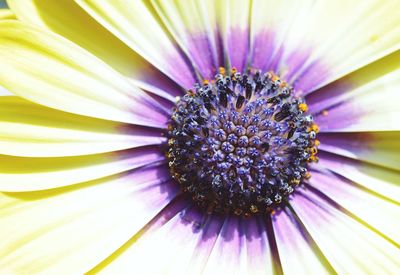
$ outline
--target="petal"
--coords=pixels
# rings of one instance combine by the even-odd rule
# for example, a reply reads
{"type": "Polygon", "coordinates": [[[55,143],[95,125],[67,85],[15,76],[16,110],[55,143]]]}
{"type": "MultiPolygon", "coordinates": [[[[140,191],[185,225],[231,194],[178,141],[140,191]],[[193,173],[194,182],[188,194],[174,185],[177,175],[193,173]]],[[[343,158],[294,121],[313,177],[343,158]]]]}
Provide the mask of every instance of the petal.
{"type": "Polygon", "coordinates": [[[91,15],[101,24],[127,45],[172,79],[185,88],[191,88],[195,82],[195,80],[192,69],[187,63],[186,59],[173,43],[168,36],[149,5],[141,1],[129,1],[118,0],[111,3],[106,3],[88,0],[76,0],[77,3],[91,15]]]}
{"type": "Polygon", "coordinates": [[[246,272],[247,264],[247,254],[248,254],[244,230],[243,220],[233,216],[229,216],[225,221],[222,227],[221,232],[218,236],[217,240],[205,267],[204,272],[206,274],[235,274],[233,273],[243,274],[246,272]]]}
{"type": "Polygon", "coordinates": [[[319,158],[318,166],[321,166],[356,183],[364,190],[372,192],[378,196],[383,197],[395,202],[400,203],[400,174],[398,171],[360,161],[328,153],[321,152],[318,154],[319,158]]]}
{"type": "Polygon", "coordinates": [[[284,274],[333,274],[334,272],[328,262],[319,249],[297,217],[292,211],[287,208],[285,210],[280,212],[273,217],[273,226],[281,262],[284,274]]]}
{"type": "Polygon", "coordinates": [[[277,64],[283,52],[286,33],[292,22],[290,19],[295,18],[295,15],[299,13],[300,10],[307,6],[304,2],[284,1],[280,1],[279,4],[271,0],[253,0],[251,5],[250,28],[250,49],[251,53],[250,60],[250,66],[256,69],[259,69],[265,72],[271,70],[276,72],[283,76],[286,73],[283,65],[279,72],[277,64]]]}
{"type": "Polygon", "coordinates": [[[224,49],[227,55],[226,57],[229,61],[230,67],[235,67],[240,71],[244,71],[247,65],[249,54],[249,37],[250,5],[250,1],[232,0],[222,0],[218,9],[218,19],[219,29],[221,33],[224,49]]]}
{"type": "Polygon", "coordinates": [[[274,257],[273,249],[271,247],[269,237],[270,233],[267,233],[269,229],[266,224],[265,217],[259,217],[255,218],[252,218],[244,221],[244,225],[246,238],[247,258],[247,274],[265,274],[277,274],[277,267],[278,263],[274,257]]]}
{"type": "Polygon", "coordinates": [[[32,103],[21,98],[13,96],[4,96],[0,98],[0,153],[9,155],[29,157],[46,157],[71,156],[100,153],[120,150],[148,145],[160,144],[166,141],[166,138],[161,136],[161,132],[142,127],[130,125],[86,117],[63,112],[32,103]]]}
{"type": "Polygon", "coordinates": [[[15,15],[12,11],[8,9],[4,9],[0,7],[0,20],[11,19],[16,19],[15,15]]]}
{"type": "Polygon", "coordinates": [[[400,202],[394,202],[379,196],[375,193],[369,190],[362,188],[362,186],[344,178],[328,172],[320,172],[314,171],[310,180],[310,185],[324,194],[336,203],[343,207],[356,217],[369,225],[381,233],[388,238],[393,240],[400,245],[400,237],[398,233],[400,230],[400,225],[398,222],[400,219],[400,202]]]}
{"type": "MultiPolygon", "coordinates": [[[[329,98],[328,105],[325,109],[325,112],[321,112],[314,115],[316,123],[319,125],[321,132],[343,132],[366,131],[383,131],[400,130],[400,124],[399,119],[400,113],[400,108],[397,102],[399,97],[398,88],[400,84],[400,62],[396,61],[396,65],[394,65],[392,70],[375,79],[372,78],[370,82],[366,81],[360,86],[355,88],[341,96],[340,87],[337,88],[338,97],[329,98]]],[[[325,103],[322,100],[321,105],[325,103]]],[[[396,55],[399,59],[400,55],[396,55]]]]}
{"type": "Polygon", "coordinates": [[[369,132],[367,133],[331,133],[329,134],[321,133],[317,136],[321,143],[319,149],[324,151],[333,153],[355,159],[361,160],[381,166],[393,169],[399,171],[400,167],[400,145],[398,141],[400,138],[400,132],[369,132]]]}
{"type": "Polygon", "coordinates": [[[159,91],[164,91],[163,97],[170,98],[168,95],[176,96],[181,94],[181,89],[149,63],[142,57],[127,46],[120,40],[102,26],[73,1],[67,0],[60,0],[51,2],[44,0],[8,0],[10,6],[21,21],[52,31],[72,41],[102,60],[119,72],[130,79],[134,80],[136,85],[141,88],[146,89],[159,95],[159,91]]]}
{"type": "Polygon", "coordinates": [[[73,157],[51,158],[29,158],[0,155],[0,163],[2,163],[0,170],[0,191],[16,192],[48,189],[75,184],[97,179],[147,165],[163,162],[164,158],[162,151],[158,148],[145,147],[110,153],[73,157]]]}
{"type": "Polygon", "coordinates": [[[306,95],[306,99],[310,112],[314,114],[317,114],[347,100],[359,95],[359,90],[376,85],[375,83],[383,82],[382,79],[383,79],[392,73],[398,73],[400,66],[399,62],[400,58],[400,51],[397,51],[391,54],[353,72],[325,86],[306,95]]]}
{"type": "Polygon", "coordinates": [[[168,178],[160,177],[160,168],[152,168],[141,170],[128,174],[97,180],[78,187],[59,189],[49,192],[43,192],[8,194],[0,193],[0,211],[1,215],[0,230],[2,245],[0,251],[0,266],[9,272],[20,274],[35,274],[39,273],[54,274],[83,274],[116,250],[147,223],[178,193],[174,183],[168,182],[168,178]]]}
{"type": "MultiPolygon", "coordinates": [[[[238,226],[227,221],[222,217],[214,214],[209,215],[194,207],[189,206],[192,202],[182,198],[176,201],[161,212],[155,219],[108,259],[90,272],[96,274],[101,271],[107,274],[122,274],[124,270],[139,271],[146,270],[146,274],[217,274],[217,269],[206,270],[214,251],[218,248],[219,238],[223,238],[227,254],[229,254],[229,234],[236,230],[238,226]],[[228,224],[234,226],[228,228],[228,224]]],[[[245,270],[246,274],[271,274],[272,267],[265,227],[255,219],[240,222],[244,227],[242,238],[252,250],[247,250],[243,257],[248,256],[242,262],[248,270],[245,270]]],[[[225,263],[223,269],[236,267],[230,266],[222,258],[220,263],[225,263]]],[[[235,250],[240,249],[235,246],[235,250]]]]}
{"type": "Polygon", "coordinates": [[[167,120],[166,114],[160,113],[158,104],[151,98],[134,86],[130,85],[123,77],[89,53],[66,40],[58,36],[28,27],[21,23],[14,21],[0,21],[0,52],[2,63],[0,70],[0,83],[14,94],[24,97],[34,102],[65,111],[100,118],[149,126],[164,127],[167,120]]]}
{"type": "Polygon", "coordinates": [[[200,240],[201,234],[193,231],[193,220],[186,219],[196,216],[198,219],[198,213],[194,213],[190,208],[191,202],[181,197],[169,204],[162,212],[161,212],[147,225],[127,242],[120,249],[99,265],[89,272],[91,274],[96,274],[101,271],[107,274],[120,274],[127,270],[134,272],[140,272],[146,269],[146,274],[184,274],[183,272],[187,267],[192,274],[196,274],[188,264],[191,257],[195,250],[194,247],[200,240]]]}
{"type": "Polygon", "coordinates": [[[291,81],[296,82],[296,88],[308,92],[318,88],[379,59],[399,49],[400,45],[400,19],[398,5],[398,1],[394,0],[384,1],[375,0],[359,2],[355,1],[340,0],[327,3],[316,1],[311,1],[307,3],[301,3],[301,10],[292,22],[288,35],[285,40],[285,53],[282,59],[282,63],[289,68],[297,67],[290,77],[291,81]],[[295,53],[307,48],[311,49],[307,58],[300,63],[298,58],[290,59],[295,53]]]}
{"type": "Polygon", "coordinates": [[[164,24],[174,37],[180,47],[187,55],[190,59],[193,65],[199,72],[204,79],[213,79],[219,66],[225,66],[222,62],[223,58],[222,54],[219,50],[217,28],[217,14],[215,10],[216,1],[191,1],[181,0],[170,2],[158,0],[152,2],[156,11],[160,16],[164,24]]]}
{"type": "Polygon", "coordinates": [[[225,218],[220,232],[217,236],[215,243],[203,270],[204,274],[281,274],[279,258],[276,253],[273,233],[269,217],[263,216],[244,218],[231,215],[225,218]]]}
{"type": "Polygon", "coordinates": [[[0,86],[0,96],[8,96],[12,95],[8,90],[0,86]]]}
{"type": "Polygon", "coordinates": [[[299,190],[296,195],[292,198],[291,205],[314,240],[337,273],[342,274],[362,274],[366,273],[377,274],[388,274],[397,272],[399,265],[400,249],[384,238],[347,214],[343,209],[336,205],[328,202],[328,201],[310,190],[305,191],[299,190]]]}

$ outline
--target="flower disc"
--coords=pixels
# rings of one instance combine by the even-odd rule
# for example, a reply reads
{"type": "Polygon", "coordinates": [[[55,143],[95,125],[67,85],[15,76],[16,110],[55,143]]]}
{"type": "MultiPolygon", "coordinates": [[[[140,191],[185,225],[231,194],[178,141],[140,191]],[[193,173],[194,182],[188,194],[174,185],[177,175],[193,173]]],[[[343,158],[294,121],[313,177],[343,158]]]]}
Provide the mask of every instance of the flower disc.
{"type": "Polygon", "coordinates": [[[189,192],[199,205],[207,208],[209,212],[215,211],[225,213],[233,212],[238,215],[249,215],[260,212],[268,212],[285,201],[303,179],[308,177],[307,162],[315,160],[317,127],[311,116],[306,114],[307,106],[302,98],[295,96],[293,89],[272,73],[241,74],[233,70],[230,75],[218,74],[212,82],[205,81],[203,85],[195,84],[195,91],[190,91],[178,101],[173,113],[169,130],[169,165],[172,177],[179,182],[185,192],[189,192]]]}

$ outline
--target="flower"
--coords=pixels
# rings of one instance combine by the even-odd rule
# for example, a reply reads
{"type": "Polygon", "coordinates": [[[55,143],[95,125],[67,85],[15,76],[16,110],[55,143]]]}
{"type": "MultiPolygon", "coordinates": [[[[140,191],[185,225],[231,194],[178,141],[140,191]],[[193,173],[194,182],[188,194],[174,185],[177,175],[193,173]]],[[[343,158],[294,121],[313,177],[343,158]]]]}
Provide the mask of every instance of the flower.
{"type": "Polygon", "coordinates": [[[399,273],[400,196],[399,121],[398,89],[400,78],[400,18],[397,1],[228,1],[15,1],[7,2],[19,20],[0,20],[0,84],[16,96],[0,96],[0,233],[2,240],[0,267],[3,273],[70,273],[209,274],[242,274],[399,273]]]}

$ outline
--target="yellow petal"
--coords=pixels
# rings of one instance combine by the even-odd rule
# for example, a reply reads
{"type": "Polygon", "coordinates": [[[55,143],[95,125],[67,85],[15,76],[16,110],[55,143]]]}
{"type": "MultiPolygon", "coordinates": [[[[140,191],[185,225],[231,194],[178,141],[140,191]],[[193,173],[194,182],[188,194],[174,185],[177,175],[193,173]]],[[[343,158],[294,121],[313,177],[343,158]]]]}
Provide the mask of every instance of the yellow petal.
{"type": "Polygon", "coordinates": [[[161,212],[144,228],[134,236],[119,250],[108,259],[88,274],[119,274],[124,273],[124,270],[128,270],[133,273],[160,274],[181,274],[186,268],[189,259],[199,238],[199,234],[194,234],[190,225],[184,225],[180,217],[184,212],[189,203],[179,199],[170,204],[161,212]],[[172,272],[177,270],[173,270],[174,266],[180,269],[181,273],[177,272],[172,272]],[[173,245],[174,249],[170,249],[173,245]]]}
{"type": "Polygon", "coordinates": [[[8,96],[12,95],[8,90],[0,86],[0,96],[8,96]]]}
{"type": "Polygon", "coordinates": [[[290,81],[296,82],[296,87],[304,91],[311,91],[379,59],[399,49],[400,45],[400,14],[397,0],[379,1],[381,0],[358,1],[352,0],[326,1],[308,1],[300,3],[301,8],[291,22],[291,26],[285,39],[285,52],[282,58],[281,66],[286,66],[288,70],[293,70],[290,74],[290,81]],[[294,57],[300,53],[305,58],[294,57]]]}
{"type": "Polygon", "coordinates": [[[298,219],[294,212],[287,208],[283,211],[280,211],[278,215],[274,217],[273,222],[274,227],[273,227],[281,263],[284,274],[330,274],[334,273],[330,265],[308,233],[298,219]]]}
{"type": "Polygon", "coordinates": [[[177,42],[179,46],[189,57],[193,65],[199,72],[204,79],[213,79],[220,66],[225,66],[219,61],[223,60],[223,55],[218,49],[217,11],[216,6],[218,2],[210,0],[202,1],[193,1],[179,0],[173,2],[169,1],[156,0],[151,2],[161,18],[164,24],[177,42]]]}
{"type": "Polygon", "coordinates": [[[382,1],[378,0],[370,0],[361,2],[354,0],[343,0],[326,2],[309,0],[299,1],[280,1],[255,0],[252,5],[251,42],[253,51],[252,58],[252,63],[267,70],[276,70],[288,81],[293,82],[296,89],[306,92],[310,92],[383,57],[399,49],[400,45],[400,31],[398,27],[400,23],[400,19],[397,0],[382,1]]]}
{"type": "Polygon", "coordinates": [[[0,54],[2,62],[0,69],[0,84],[13,93],[43,105],[70,112],[100,118],[137,124],[159,127],[164,127],[166,120],[165,115],[160,113],[157,103],[136,87],[130,84],[120,75],[98,59],[74,44],[58,36],[32,28],[14,20],[12,21],[0,21],[0,54]]]}
{"type": "MultiPolygon", "coordinates": [[[[135,81],[135,84],[152,92],[158,93],[159,89],[166,90],[174,96],[178,95],[179,89],[175,87],[176,91],[167,88],[174,84],[166,77],[143,58],[143,57],[136,53],[102,26],[73,1],[67,0],[50,1],[42,0],[9,0],[8,3],[17,16],[19,20],[59,34],[64,37],[72,41],[91,53],[101,59],[123,75],[135,81]]],[[[165,96],[169,98],[167,93],[165,96]]]]}
{"type": "Polygon", "coordinates": [[[191,67],[187,65],[185,59],[174,44],[170,39],[157,18],[149,4],[141,1],[130,1],[116,0],[111,2],[103,1],[102,2],[87,0],[77,0],[76,2],[97,20],[101,24],[127,45],[137,52],[156,67],[185,88],[191,88],[195,82],[191,67]]]}
{"type": "Polygon", "coordinates": [[[242,220],[232,217],[227,220],[219,215],[207,215],[190,206],[191,203],[185,200],[176,200],[173,204],[169,205],[149,224],[108,259],[92,270],[88,274],[120,274],[129,269],[133,273],[160,274],[235,274],[237,273],[219,273],[219,271],[229,271],[239,267],[245,272],[236,274],[272,274],[273,268],[268,243],[267,230],[263,219],[258,220],[254,219],[242,220]],[[241,251],[241,258],[235,258],[237,251],[241,251]],[[214,262],[220,254],[219,263],[214,262]]]}
{"type": "Polygon", "coordinates": [[[15,15],[12,11],[8,9],[4,9],[0,8],[0,20],[11,19],[16,19],[15,15]]]}
{"type": "Polygon", "coordinates": [[[370,190],[381,197],[385,197],[394,202],[400,203],[400,174],[397,170],[390,169],[377,165],[371,164],[363,161],[359,161],[344,157],[320,152],[318,155],[319,159],[318,165],[336,173],[364,187],[365,190],[370,190]]]}
{"type": "Polygon", "coordinates": [[[400,132],[369,132],[367,133],[332,133],[328,134],[322,133],[319,134],[319,139],[321,142],[319,148],[324,151],[355,159],[400,171],[400,144],[398,141],[400,138],[400,132]]]}
{"type": "MultiPolygon", "coordinates": [[[[351,83],[349,83],[349,91],[344,93],[342,91],[343,87],[338,86],[336,90],[338,94],[324,100],[314,100],[314,105],[324,105],[328,113],[321,112],[314,115],[316,123],[319,125],[321,132],[340,132],[385,131],[400,130],[400,123],[399,119],[400,113],[400,109],[397,103],[400,98],[398,91],[400,83],[400,62],[397,62],[393,69],[375,78],[365,82],[361,85],[351,88],[351,83]]],[[[333,86],[331,92],[335,91],[333,86]]],[[[322,93],[325,91],[320,91],[317,93],[322,93]]]]}
{"type": "Polygon", "coordinates": [[[0,191],[18,192],[25,191],[49,189],[64,186],[80,183],[112,175],[154,163],[162,162],[164,159],[162,152],[157,148],[146,147],[115,152],[83,156],[51,158],[31,158],[0,155],[0,161],[2,165],[0,167],[0,191]]]}
{"type": "MultiPolygon", "coordinates": [[[[275,70],[274,64],[281,56],[285,37],[295,15],[299,13],[308,6],[308,1],[303,1],[299,2],[295,1],[281,1],[278,3],[273,0],[253,0],[251,5],[250,28],[250,66],[264,71],[275,70]]],[[[277,71],[277,73],[284,74],[284,71],[277,71]]]]}
{"type": "Polygon", "coordinates": [[[68,156],[91,154],[107,152],[155,144],[159,144],[165,141],[165,137],[161,137],[161,133],[147,128],[130,125],[86,117],[63,112],[30,102],[15,96],[2,96],[0,100],[0,154],[30,157],[45,157],[68,156]]]}
{"type": "Polygon", "coordinates": [[[294,210],[301,220],[305,227],[321,250],[324,255],[337,273],[342,274],[363,274],[367,273],[376,274],[395,274],[398,270],[400,254],[399,248],[366,226],[361,222],[354,219],[350,216],[343,209],[332,204],[322,197],[310,190],[304,191],[299,189],[299,193],[294,196],[291,202],[294,210]]]}
{"type": "Polygon", "coordinates": [[[204,274],[233,274],[236,272],[239,274],[243,274],[246,272],[247,258],[246,236],[242,233],[244,228],[239,218],[232,216],[227,217],[217,238],[206,264],[204,268],[204,274]],[[229,235],[229,241],[226,240],[229,235]]]}
{"type": "Polygon", "coordinates": [[[359,91],[366,87],[370,87],[374,83],[380,82],[392,74],[398,74],[400,67],[398,60],[400,60],[400,50],[395,52],[384,57],[337,80],[325,86],[306,95],[306,100],[311,113],[317,114],[347,100],[359,95],[356,91],[359,91]]]}
{"type": "Polygon", "coordinates": [[[0,236],[2,240],[0,251],[0,269],[2,274],[84,274],[120,247],[133,235],[149,222],[176,194],[178,190],[173,183],[164,182],[167,180],[159,175],[163,168],[158,167],[94,181],[78,187],[72,187],[57,189],[51,192],[15,193],[0,193],[0,236]]]}
{"type": "Polygon", "coordinates": [[[251,1],[232,0],[224,0],[219,2],[218,11],[218,24],[222,39],[223,45],[225,51],[231,67],[234,67],[240,71],[245,71],[250,51],[249,46],[249,35],[250,9],[251,1]]]}
{"type": "Polygon", "coordinates": [[[344,208],[349,211],[359,219],[368,224],[385,236],[400,244],[400,235],[397,233],[400,232],[400,224],[396,221],[400,220],[400,202],[397,197],[397,202],[384,197],[382,197],[370,190],[363,188],[361,183],[359,186],[356,182],[349,181],[332,173],[323,171],[319,172],[314,171],[310,180],[310,185],[323,193],[344,208]]]}

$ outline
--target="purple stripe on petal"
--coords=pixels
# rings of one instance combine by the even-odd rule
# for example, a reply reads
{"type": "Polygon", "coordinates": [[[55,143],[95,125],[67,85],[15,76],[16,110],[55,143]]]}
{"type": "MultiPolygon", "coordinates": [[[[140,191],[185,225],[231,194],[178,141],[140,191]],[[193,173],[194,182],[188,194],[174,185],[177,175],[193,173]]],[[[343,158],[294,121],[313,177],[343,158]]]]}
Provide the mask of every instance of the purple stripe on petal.
{"type": "Polygon", "coordinates": [[[365,273],[365,267],[368,267],[372,274],[391,273],[398,269],[399,248],[376,232],[359,218],[354,216],[345,209],[315,188],[309,187],[306,191],[300,190],[299,193],[291,203],[295,211],[322,251],[336,271],[340,274],[349,272],[350,269],[355,273],[365,273]],[[378,257],[382,260],[377,261],[378,257]],[[384,260],[385,264],[381,265],[384,260]]]}
{"type": "Polygon", "coordinates": [[[251,67],[255,69],[259,69],[265,71],[271,70],[270,66],[274,57],[276,43],[274,34],[271,32],[266,30],[256,34],[253,38],[253,42],[251,52],[252,52],[251,61],[251,67]]]}
{"type": "Polygon", "coordinates": [[[132,116],[133,124],[152,127],[156,127],[166,129],[166,127],[170,118],[170,109],[164,105],[163,107],[162,101],[154,99],[151,95],[144,92],[141,94],[137,95],[137,91],[132,91],[132,93],[136,93],[135,95],[131,95],[136,104],[129,106],[129,110],[132,116]]]}
{"type": "Polygon", "coordinates": [[[326,64],[322,63],[322,60],[312,62],[309,66],[308,64],[307,68],[293,81],[295,89],[301,90],[304,94],[308,94],[312,92],[315,88],[325,81],[329,76],[329,69],[326,64]]]}
{"type": "Polygon", "coordinates": [[[381,197],[376,193],[370,190],[366,189],[362,186],[342,176],[338,176],[337,174],[329,173],[314,172],[309,184],[323,195],[328,200],[340,205],[340,208],[350,216],[356,218],[362,219],[364,224],[377,231],[382,236],[393,243],[397,242],[393,239],[400,240],[397,233],[400,231],[400,225],[394,221],[399,218],[399,212],[394,209],[398,207],[398,203],[386,199],[381,197]]]}
{"type": "Polygon", "coordinates": [[[230,215],[225,222],[219,235],[214,248],[209,258],[204,271],[207,274],[232,274],[236,273],[241,274],[245,274],[246,262],[246,242],[243,224],[245,221],[238,217],[230,215]]]}
{"type": "Polygon", "coordinates": [[[288,51],[283,42],[283,44],[276,40],[275,34],[269,30],[264,30],[254,35],[251,52],[252,54],[250,67],[256,69],[260,69],[263,71],[269,71],[271,70],[279,74],[286,81],[292,84],[295,89],[303,93],[307,94],[316,86],[317,86],[329,76],[329,69],[323,62],[323,60],[317,60],[306,64],[312,54],[313,49],[311,47],[301,46],[293,50],[288,51]]]}
{"type": "MultiPolygon", "coordinates": [[[[147,195],[139,199],[142,199],[144,204],[149,199],[153,205],[148,205],[148,207],[154,207],[156,204],[153,199],[158,197],[160,202],[168,200],[169,201],[176,197],[180,192],[179,187],[171,180],[168,169],[162,165],[161,166],[149,167],[145,167],[138,169],[134,170],[130,173],[127,173],[127,177],[131,182],[132,185],[139,185],[147,195]]],[[[158,210],[162,210],[161,206],[158,210]]]]}
{"type": "MultiPolygon", "coordinates": [[[[118,160],[119,165],[129,168],[129,170],[141,167],[154,166],[158,165],[166,161],[164,153],[158,146],[145,146],[136,148],[112,152],[118,160]]],[[[99,161],[103,160],[99,156],[99,161]]]]}
{"type": "Polygon", "coordinates": [[[315,114],[320,112],[334,105],[339,103],[344,100],[345,95],[351,91],[353,87],[350,82],[343,80],[339,80],[328,85],[314,92],[310,93],[306,96],[306,100],[309,107],[310,112],[315,114]]]}
{"type": "Polygon", "coordinates": [[[294,82],[296,76],[302,68],[307,60],[309,59],[311,50],[309,49],[305,50],[301,48],[299,48],[289,54],[288,55],[285,59],[283,64],[282,65],[289,71],[285,75],[286,80],[292,83],[294,82]]]}
{"type": "Polygon", "coordinates": [[[303,47],[299,47],[289,54],[280,65],[282,67],[277,70],[279,71],[283,70],[288,72],[283,76],[288,82],[292,84],[295,89],[302,92],[302,94],[308,94],[314,87],[319,85],[323,81],[327,78],[329,70],[325,64],[323,64],[323,60],[319,60],[313,61],[308,64],[307,63],[310,58],[312,54],[313,49],[303,47]]]}
{"type": "Polygon", "coordinates": [[[139,87],[150,92],[167,99],[173,98],[177,96],[182,96],[184,89],[179,85],[163,74],[159,71],[155,71],[151,65],[149,65],[145,68],[143,68],[143,78],[138,81],[133,80],[135,84],[139,87]]]}
{"type": "Polygon", "coordinates": [[[244,225],[246,237],[247,258],[247,262],[248,268],[247,267],[248,274],[274,274],[275,264],[269,244],[266,225],[265,222],[264,217],[253,217],[244,221],[244,225]]]}
{"type": "Polygon", "coordinates": [[[270,63],[265,69],[265,71],[270,71],[270,70],[274,72],[279,72],[280,70],[280,61],[284,53],[284,48],[282,47],[281,46],[275,54],[274,54],[272,59],[270,63]]]}
{"type": "Polygon", "coordinates": [[[188,43],[188,49],[190,57],[196,68],[197,68],[204,79],[209,79],[213,78],[216,73],[218,67],[217,56],[217,49],[213,46],[208,34],[202,33],[197,34],[190,34],[187,39],[188,43]]]}
{"type": "Polygon", "coordinates": [[[187,56],[181,50],[178,45],[175,45],[178,53],[174,55],[172,54],[166,54],[165,62],[168,67],[168,76],[184,89],[188,89],[192,88],[194,84],[198,81],[195,70],[191,62],[187,56]]]}
{"type": "Polygon", "coordinates": [[[172,113],[172,110],[176,105],[177,98],[172,99],[174,100],[164,98],[153,93],[148,92],[148,95],[153,99],[154,99],[153,103],[155,106],[155,108],[169,119],[172,113]]]}
{"type": "Polygon", "coordinates": [[[321,132],[339,132],[346,128],[351,128],[352,125],[356,125],[357,123],[363,116],[368,115],[368,111],[356,107],[347,102],[341,102],[328,108],[317,114],[313,113],[315,123],[317,123],[319,127],[321,132]]]}
{"type": "Polygon", "coordinates": [[[398,141],[400,137],[399,132],[358,132],[356,133],[319,133],[319,139],[321,143],[318,149],[328,152],[348,157],[350,158],[362,160],[367,162],[390,168],[398,171],[400,167],[400,159],[398,153],[398,141]]]}
{"type": "Polygon", "coordinates": [[[149,145],[161,144],[166,143],[167,139],[161,130],[157,128],[151,128],[147,127],[128,124],[122,124],[118,127],[117,131],[126,135],[128,140],[132,141],[132,147],[138,147],[142,146],[149,145]]]}
{"type": "Polygon", "coordinates": [[[367,154],[371,149],[369,143],[373,144],[375,138],[374,138],[373,134],[365,133],[321,133],[317,136],[321,143],[319,147],[322,150],[345,156],[352,157],[353,158],[361,153],[367,154]]]}
{"type": "MultiPolygon", "coordinates": [[[[321,150],[318,155],[319,159],[318,166],[319,170],[326,169],[330,170],[335,173],[345,177],[359,184],[365,190],[376,193],[380,197],[385,197],[388,201],[399,202],[400,194],[400,189],[398,185],[400,181],[400,174],[398,171],[387,168],[380,165],[376,165],[359,160],[357,160],[331,153],[327,153],[321,150]]],[[[375,161],[376,158],[376,154],[371,155],[375,161]]]]}
{"type": "Polygon", "coordinates": [[[239,71],[244,71],[246,65],[249,52],[249,33],[248,29],[232,28],[227,35],[227,43],[226,47],[228,58],[229,58],[231,67],[235,67],[239,71]]]}
{"type": "Polygon", "coordinates": [[[368,84],[394,71],[398,65],[397,61],[400,57],[400,50],[368,65],[345,76],[325,86],[310,93],[306,97],[307,103],[311,112],[316,113],[328,108],[331,106],[343,101],[354,96],[354,92],[358,88],[368,84]]]}
{"type": "Polygon", "coordinates": [[[201,231],[201,237],[198,242],[194,251],[190,262],[188,266],[190,271],[196,274],[201,274],[206,266],[208,259],[214,248],[217,239],[221,231],[224,222],[224,218],[220,216],[214,215],[210,215],[203,228],[201,231]]]}
{"type": "Polygon", "coordinates": [[[289,208],[285,208],[274,221],[274,230],[280,255],[281,255],[282,267],[285,274],[294,274],[296,273],[303,274],[318,273],[316,274],[334,273],[334,271],[327,260],[322,254],[315,242],[311,237],[308,231],[304,227],[293,212],[289,208]],[[308,257],[305,262],[303,257],[308,257]]]}

